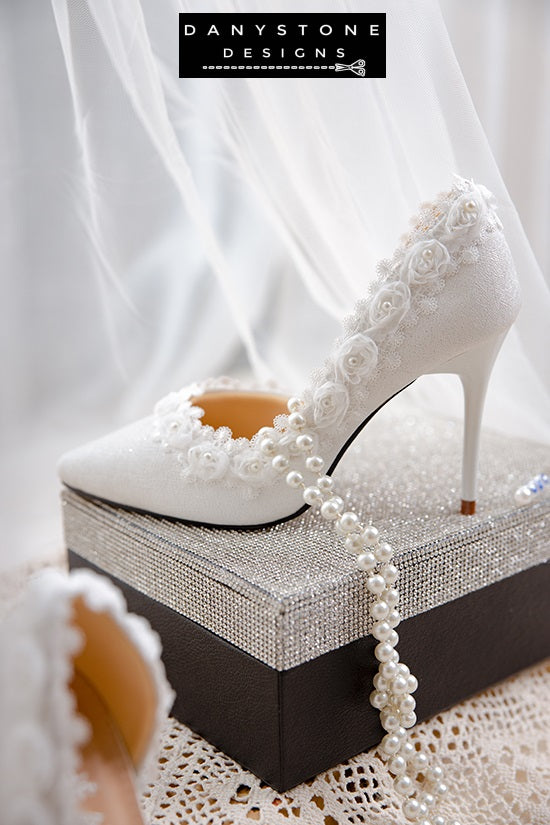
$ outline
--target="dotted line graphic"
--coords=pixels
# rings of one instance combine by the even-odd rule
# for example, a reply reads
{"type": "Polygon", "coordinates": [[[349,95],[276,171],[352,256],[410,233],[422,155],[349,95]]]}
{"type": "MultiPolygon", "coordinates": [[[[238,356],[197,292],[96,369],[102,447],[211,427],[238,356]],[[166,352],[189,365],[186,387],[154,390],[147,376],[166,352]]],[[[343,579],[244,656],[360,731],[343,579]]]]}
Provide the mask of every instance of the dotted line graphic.
{"type": "Polygon", "coordinates": [[[249,70],[259,71],[264,70],[324,70],[335,69],[335,65],[314,65],[260,65],[207,65],[203,65],[202,70],[213,70],[217,71],[224,70],[238,70],[242,71],[249,70]]]}

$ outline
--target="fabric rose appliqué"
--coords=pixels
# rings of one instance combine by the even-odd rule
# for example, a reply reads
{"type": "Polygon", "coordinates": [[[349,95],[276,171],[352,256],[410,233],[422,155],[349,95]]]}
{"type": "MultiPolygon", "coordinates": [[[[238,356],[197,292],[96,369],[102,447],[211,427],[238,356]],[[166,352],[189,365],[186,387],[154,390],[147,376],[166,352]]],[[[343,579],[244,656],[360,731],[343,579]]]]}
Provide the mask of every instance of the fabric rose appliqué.
{"type": "Polygon", "coordinates": [[[252,485],[260,484],[266,480],[265,475],[268,468],[267,460],[262,454],[252,450],[245,450],[244,452],[236,456],[233,461],[233,470],[236,476],[242,480],[252,485]]]}
{"type": "Polygon", "coordinates": [[[482,197],[473,192],[468,192],[460,197],[451,207],[448,213],[445,226],[448,231],[454,234],[465,231],[475,226],[478,222],[482,214],[484,207],[484,201],[482,197]]]}
{"type": "Polygon", "coordinates": [[[437,240],[433,239],[416,243],[409,251],[404,260],[402,268],[402,278],[410,285],[423,285],[443,276],[447,270],[450,262],[450,256],[446,247],[437,240]]]}
{"type": "Polygon", "coordinates": [[[204,443],[195,445],[188,450],[187,457],[187,474],[203,480],[213,480],[221,478],[226,472],[229,465],[229,456],[225,450],[213,444],[204,443]]]}
{"type": "Polygon", "coordinates": [[[369,336],[358,333],[344,341],[334,358],[334,363],[337,374],[352,384],[360,383],[375,367],[378,359],[378,349],[376,344],[369,336]]]}
{"type": "Polygon", "coordinates": [[[315,424],[321,427],[327,427],[340,423],[346,412],[349,404],[349,400],[347,391],[343,384],[330,381],[323,384],[315,390],[312,400],[313,406],[313,415],[315,424]]]}
{"type": "Polygon", "coordinates": [[[411,295],[408,285],[402,282],[394,282],[382,285],[378,291],[373,297],[368,309],[368,322],[370,335],[384,336],[394,331],[397,327],[407,312],[410,306],[411,295]]]}
{"type": "Polygon", "coordinates": [[[192,406],[190,402],[178,400],[176,404],[174,399],[178,394],[174,393],[166,399],[159,403],[155,409],[155,415],[152,432],[153,441],[162,443],[165,450],[181,450],[186,448],[198,433],[201,428],[200,418],[204,415],[204,411],[200,408],[192,406]]]}

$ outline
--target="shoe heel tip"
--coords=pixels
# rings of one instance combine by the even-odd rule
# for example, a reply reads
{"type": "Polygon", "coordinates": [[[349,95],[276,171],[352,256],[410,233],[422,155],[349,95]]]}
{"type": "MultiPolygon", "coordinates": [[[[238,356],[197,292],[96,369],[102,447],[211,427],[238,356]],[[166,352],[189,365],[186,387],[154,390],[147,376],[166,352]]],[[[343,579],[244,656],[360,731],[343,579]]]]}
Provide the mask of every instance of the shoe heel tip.
{"type": "Polygon", "coordinates": [[[475,514],[476,508],[476,500],[472,501],[462,500],[461,503],[461,515],[471,515],[475,514]]]}

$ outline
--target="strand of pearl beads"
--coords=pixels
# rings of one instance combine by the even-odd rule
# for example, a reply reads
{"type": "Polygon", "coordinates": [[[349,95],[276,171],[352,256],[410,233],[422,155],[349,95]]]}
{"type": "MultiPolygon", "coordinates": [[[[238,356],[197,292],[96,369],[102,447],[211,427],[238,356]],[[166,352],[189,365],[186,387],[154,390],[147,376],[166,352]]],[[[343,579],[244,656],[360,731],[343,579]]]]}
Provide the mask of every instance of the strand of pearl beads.
{"type": "Polygon", "coordinates": [[[308,505],[319,510],[322,517],[331,523],[348,551],[356,556],[357,567],[368,575],[366,585],[373,598],[369,609],[374,622],[372,634],[378,642],[374,651],[380,667],[373,681],[374,689],[370,695],[370,704],[379,710],[381,723],[386,732],[378,747],[379,754],[394,778],[394,788],[402,799],[402,811],[407,820],[418,825],[461,825],[457,820],[449,820],[436,813],[437,804],[448,790],[440,766],[430,767],[427,755],[410,743],[408,731],[416,722],[414,693],[418,686],[417,679],[400,659],[396,648],[399,638],[396,628],[400,624],[399,592],[395,586],[399,573],[392,561],[393,551],[374,525],[363,525],[355,512],[345,511],[343,498],[335,494],[332,477],[322,474],[327,464],[321,456],[313,454],[314,437],[307,429],[307,422],[302,412],[305,403],[296,397],[288,400],[288,430],[296,434],[294,441],[287,444],[290,456],[280,452],[273,456],[274,442],[269,436],[260,443],[261,452],[272,456],[272,466],[286,477],[286,482],[290,487],[301,490],[303,499],[308,505]],[[313,483],[307,485],[302,471],[291,468],[291,462],[301,457],[306,471],[314,477],[313,483]]]}

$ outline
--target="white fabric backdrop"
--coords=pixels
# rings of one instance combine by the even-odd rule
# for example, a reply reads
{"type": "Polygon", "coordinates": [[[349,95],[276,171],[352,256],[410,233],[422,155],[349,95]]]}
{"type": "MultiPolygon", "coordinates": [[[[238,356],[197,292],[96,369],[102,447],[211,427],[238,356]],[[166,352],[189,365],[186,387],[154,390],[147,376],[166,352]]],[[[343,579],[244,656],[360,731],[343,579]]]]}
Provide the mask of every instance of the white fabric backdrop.
{"type": "MultiPolygon", "coordinates": [[[[156,397],[195,378],[230,371],[272,375],[296,389],[328,348],[342,313],[364,292],[378,258],[389,254],[419,202],[448,186],[454,171],[481,181],[497,193],[522,281],[525,307],[496,367],[488,408],[488,423],[541,438],[550,436],[550,291],[524,235],[468,93],[436,1],[374,2],[186,2],[163,0],[52,0],[51,8],[39,0],[0,6],[3,70],[0,74],[0,107],[4,120],[0,148],[5,184],[1,210],[2,300],[4,452],[2,499],[5,510],[3,564],[48,550],[60,542],[54,459],[62,450],[149,411],[156,397]],[[177,11],[293,11],[388,11],[388,80],[177,80],[177,11]]],[[[513,192],[542,265],[548,263],[549,161],[550,77],[547,52],[550,24],[545,2],[505,2],[444,0],[444,11],[479,112],[506,180],[513,192]]],[[[426,407],[459,413],[460,393],[453,381],[433,376],[418,382],[408,396],[426,407]]]]}

